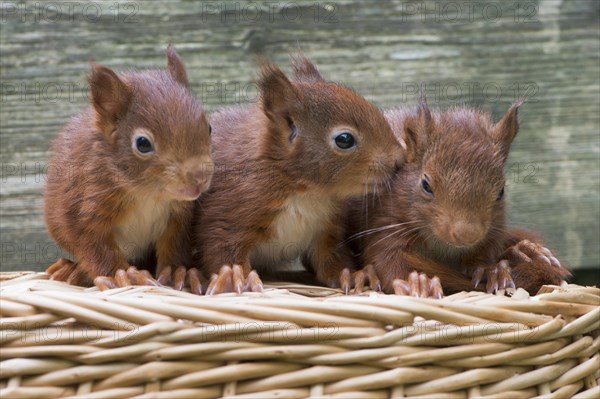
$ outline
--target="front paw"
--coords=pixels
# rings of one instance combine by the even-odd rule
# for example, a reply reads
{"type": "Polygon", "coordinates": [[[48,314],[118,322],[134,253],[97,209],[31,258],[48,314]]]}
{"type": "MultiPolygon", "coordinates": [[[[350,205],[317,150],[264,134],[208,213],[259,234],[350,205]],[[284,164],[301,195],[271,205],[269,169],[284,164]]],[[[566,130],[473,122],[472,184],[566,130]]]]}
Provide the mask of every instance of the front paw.
{"type": "Polygon", "coordinates": [[[529,292],[531,295],[535,295],[543,285],[559,285],[567,278],[571,275],[569,269],[564,265],[553,255],[551,251],[539,244],[528,240],[522,240],[513,246],[507,249],[503,255],[503,259],[509,262],[513,278],[517,287],[522,288],[529,292]]]}
{"type": "Polygon", "coordinates": [[[46,271],[50,276],[50,280],[61,281],[66,282],[72,285],[83,286],[87,287],[92,286],[92,281],[84,270],[75,263],[65,258],[60,258],[59,260],[49,267],[46,271]]]}
{"type": "Polygon", "coordinates": [[[422,298],[432,298],[441,299],[443,296],[443,290],[439,278],[436,276],[430,278],[425,274],[414,271],[408,275],[408,280],[396,279],[393,280],[392,285],[395,295],[399,295],[412,296],[422,298]]]}
{"type": "Polygon", "coordinates": [[[542,262],[549,266],[559,269],[564,269],[560,262],[549,249],[537,243],[527,240],[523,240],[508,248],[503,257],[503,258],[507,259],[512,263],[519,263],[523,262],[527,263],[542,262]]]}
{"type": "Polygon", "coordinates": [[[348,268],[342,269],[338,279],[333,279],[328,285],[331,287],[335,288],[339,287],[348,296],[353,288],[355,294],[359,294],[364,291],[366,286],[375,291],[382,291],[381,284],[373,266],[369,264],[363,268],[357,271],[352,271],[348,268]]]}
{"type": "Polygon", "coordinates": [[[191,292],[197,295],[202,295],[203,289],[201,276],[197,268],[192,268],[188,269],[182,265],[173,270],[170,266],[162,268],[156,279],[159,284],[170,287],[181,292],[184,287],[189,287],[190,291],[191,292]]]}
{"type": "Polygon", "coordinates": [[[511,275],[511,271],[507,260],[502,260],[495,265],[491,266],[480,266],[474,269],[472,276],[472,283],[474,288],[477,288],[481,282],[485,282],[485,291],[489,293],[494,293],[501,289],[515,288],[515,284],[511,275]]]}
{"type": "Polygon", "coordinates": [[[245,278],[244,273],[241,266],[237,265],[224,265],[220,270],[218,274],[213,274],[206,291],[206,295],[235,292],[239,294],[243,292],[263,292],[263,284],[256,271],[252,269],[245,278]]]}
{"type": "Polygon", "coordinates": [[[153,278],[147,270],[138,270],[135,266],[130,266],[127,270],[119,269],[116,271],[114,276],[99,276],[94,279],[94,284],[102,291],[109,289],[127,287],[136,285],[159,286],[164,286],[153,278]]]}

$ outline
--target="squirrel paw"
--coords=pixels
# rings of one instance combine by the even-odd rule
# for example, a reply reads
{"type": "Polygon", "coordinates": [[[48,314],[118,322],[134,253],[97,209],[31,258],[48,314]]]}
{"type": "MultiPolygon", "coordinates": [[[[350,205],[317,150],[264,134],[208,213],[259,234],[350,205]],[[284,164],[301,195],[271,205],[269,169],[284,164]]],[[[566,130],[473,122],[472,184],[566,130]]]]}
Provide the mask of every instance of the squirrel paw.
{"type": "Polygon", "coordinates": [[[508,248],[503,257],[513,262],[522,262],[529,263],[542,261],[543,262],[550,266],[558,268],[563,268],[560,262],[549,249],[537,243],[532,242],[528,240],[523,240],[508,248]]]}
{"type": "Polygon", "coordinates": [[[475,288],[482,282],[486,283],[485,291],[489,293],[494,293],[502,289],[515,288],[515,284],[511,275],[511,271],[507,260],[502,260],[493,266],[479,266],[473,271],[472,278],[472,283],[475,288]]]}
{"type": "Polygon", "coordinates": [[[250,271],[245,278],[241,265],[224,265],[220,270],[218,275],[214,273],[211,277],[211,279],[206,291],[206,295],[211,295],[223,293],[235,292],[239,294],[243,292],[262,292],[263,288],[263,284],[256,271],[254,270],[250,271]]]}
{"type": "Polygon", "coordinates": [[[93,286],[92,282],[85,271],[77,267],[77,264],[65,258],[61,258],[49,267],[46,271],[50,276],[50,280],[61,281],[66,282],[72,285],[85,286],[93,286]]]}
{"type": "Polygon", "coordinates": [[[398,279],[394,279],[392,283],[395,295],[401,295],[418,297],[423,298],[432,298],[441,299],[443,296],[443,291],[440,280],[437,276],[430,278],[425,273],[418,273],[416,270],[409,274],[409,275],[407,280],[398,279]]]}
{"type": "Polygon", "coordinates": [[[502,257],[510,266],[512,275],[516,286],[524,289],[534,296],[543,285],[560,285],[562,281],[572,275],[569,269],[564,265],[545,247],[537,243],[527,240],[522,240],[507,249],[502,257]]]}
{"type": "Polygon", "coordinates": [[[341,273],[339,279],[339,286],[344,292],[348,296],[352,288],[354,288],[354,294],[360,294],[365,290],[365,286],[368,286],[371,290],[380,291],[382,290],[381,283],[372,265],[370,264],[360,270],[352,272],[349,268],[344,268],[341,273]]]}
{"type": "Polygon", "coordinates": [[[126,270],[120,269],[116,271],[114,278],[109,276],[99,276],[94,279],[94,284],[102,291],[109,289],[125,287],[135,285],[164,286],[153,278],[147,270],[138,270],[135,266],[131,266],[126,270]]]}
{"type": "Polygon", "coordinates": [[[202,279],[198,270],[199,269],[193,268],[188,270],[183,266],[179,266],[173,271],[171,267],[167,266],[162,269],[162,270],[158,275],[156,281],[163,286],[168,286],[176,290],[181,291],[185,287],[189,287],[192,293],[198,295],[202,295],[203,291],[202,284],[202,279]]]}

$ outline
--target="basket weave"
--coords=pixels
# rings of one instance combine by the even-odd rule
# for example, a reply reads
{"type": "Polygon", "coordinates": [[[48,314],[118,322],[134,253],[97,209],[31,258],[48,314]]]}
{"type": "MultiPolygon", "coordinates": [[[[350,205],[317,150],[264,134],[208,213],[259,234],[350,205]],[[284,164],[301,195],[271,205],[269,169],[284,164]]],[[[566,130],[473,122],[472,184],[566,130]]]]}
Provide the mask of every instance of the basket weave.
{"type": "Polygon", "coordinates": [[[327,288],[288,285],[268,286],[264,293],[202,297],[165,288],[131,287],[101,292],[47,280],[45,273],[0,274],[1,339],[0,398],[54,398],[75,396],[85,398],[241,398],[390,398],[413,397],[444,398],[528,398],[537,396],[563,398],[600,398],[600,289],[575,286],[545,287],[544,292],[532,298],[519,289],[512,298],[480,293],[460,293],[437,301],[372,293],[361,296],[345,296],[327,288]]]}

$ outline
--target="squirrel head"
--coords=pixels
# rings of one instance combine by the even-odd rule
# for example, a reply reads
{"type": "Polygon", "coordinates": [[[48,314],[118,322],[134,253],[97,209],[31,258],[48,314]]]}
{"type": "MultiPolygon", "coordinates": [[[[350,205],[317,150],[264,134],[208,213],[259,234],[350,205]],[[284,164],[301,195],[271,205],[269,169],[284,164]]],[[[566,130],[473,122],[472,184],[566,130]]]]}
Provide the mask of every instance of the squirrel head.
{"type": "Polygon", "coordinates": [[[401,205],[409,205],[413,220],[418,220],[429,241],[440,246],[463,248],[474,247],[485,239],[501,232],[505,226],[504,168],[511,144],[518,131],[517,111],[522,101],[515,102],[500,122],[494,125],[489,114],[466,108],[454,108],[432,113],[423,97],[417,110],[404,119],[403,137],[407,146],[407,157],[406,172],[402,173],[395,185],[408,202],[401,205]]]}
{"type": "Polygon", "coordinates": [[[93,65],[89,77],[91,100],[96,116],[96,124],[111,152],[105,155],[112,159],[124,179],[135,188],[151,190],[177,200],[194,200],[210,185],[213,169],[210,152],[210,127],[202,107],[191,92],[183,62],[170,44],[167,49],[168,70],[152,70],[137,72],[116,73],[105,66],[93,65]]]}
{"type": "Polygon", "coordinates": [[[381,111],[355,92],[338,84],[326,81],[311,61],[298,55],[292,62],[294,77],[291,81],[278,67],[263,62],[259,84],[262,109],[267,118],[267,131],[261,149],[262,157],[278,162],[293,180],[343,196],[364,194],[371,191],[380,183],[388,179],[403,158],[403,151],[381,111]]]}

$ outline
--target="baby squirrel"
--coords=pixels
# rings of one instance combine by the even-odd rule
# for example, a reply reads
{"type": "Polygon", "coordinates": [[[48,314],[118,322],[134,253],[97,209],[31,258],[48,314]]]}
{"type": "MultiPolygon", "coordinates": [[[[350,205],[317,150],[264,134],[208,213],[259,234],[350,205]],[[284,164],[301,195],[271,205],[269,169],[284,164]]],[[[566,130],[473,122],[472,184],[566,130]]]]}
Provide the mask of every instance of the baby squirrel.
{"type": "MultiPolygon", "coordinates": [[[[98,276],[119,276],[125,279],[124,271],[133,265],[163,273],[172,267],[189,266],[191,259],[190,231],[194,202],[209,186],[213,173],[210,143],[210,127],[202,107],[192,94],[183,62],[171,45],[167,48],[168,70],[153,70],[116,73],[104,66],[93,65],[89,77],[91,106],[71,120],[62,130],[53,145],[51,164],[45,194],[45,217],[50,234],[59,245],[74,255],[75,263],[62,259],[47,270],[53,278],[86,285],[98,276]]],[[[135,273],[135,269],[130,269],[129,278],[145,280],[149,273],[135,273]]]]}
{"type": "Polygon", "coordinates": [[[213,277],[206,293],[253,291],[262,290],[262,282],[253,268],[282,270],[299,258],[305,266],[312,270],[319,282],[332,287],[342,287],[347,291],[351,282],[352,257],[347,248],[335,248],[343,238],[343,205],[349,197],[372,191],[390,177],[402,160],[401,149],[381,111],[352,90],[325,80],[311,61],[302,56],[292,57],[294,77],[291,81],[278,67],[263,62],[258,86],[262,97],[256,104],[226,108],[212,115],[215,174],[211,187],[201,198],[195,214],[194,246],[197,251],[193,263],[213,277]]]}
{"type": "Polygon", "coordinates": [[[475,288],[483,280],[488,282],[483,288],[489,292],[509,287],[523,287],[534,295],[542,284],[557,284],[570,274],[533,233],[506,229],[504,184],[505,179],[503,170],[509,153],[510,146],[518,131],[517,111],[522,102],[515,102],[500,122],[494,125],[489,115],[473,109],[461,108],[430,112],[426,102],[422,97],[417,111],[402,108],[386,111],[385,115],[396,135],[406,146],[406,162],[392,181],[389,192],[366,201],[354,200],[350,205],[349,242],[362,265],[368,265],[369,273],[380,279],[385,292],[411,295],[441,297],[443,291],[447,294],[475,288]]]}

